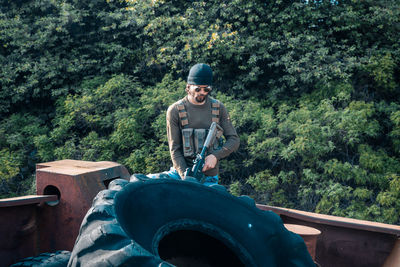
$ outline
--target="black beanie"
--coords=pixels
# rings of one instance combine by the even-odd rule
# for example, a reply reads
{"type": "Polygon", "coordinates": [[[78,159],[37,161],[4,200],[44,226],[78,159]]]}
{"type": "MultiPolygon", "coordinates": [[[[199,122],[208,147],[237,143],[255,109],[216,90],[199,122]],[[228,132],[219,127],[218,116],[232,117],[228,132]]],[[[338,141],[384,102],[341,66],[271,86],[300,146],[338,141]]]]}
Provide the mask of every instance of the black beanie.
{"type": "Polygon", "coordinates": [[[199,85],[212,85],[212,71],[209,65],[201,63],[195,65],[190,69],[187,81],[188,84],[199,85]]]}

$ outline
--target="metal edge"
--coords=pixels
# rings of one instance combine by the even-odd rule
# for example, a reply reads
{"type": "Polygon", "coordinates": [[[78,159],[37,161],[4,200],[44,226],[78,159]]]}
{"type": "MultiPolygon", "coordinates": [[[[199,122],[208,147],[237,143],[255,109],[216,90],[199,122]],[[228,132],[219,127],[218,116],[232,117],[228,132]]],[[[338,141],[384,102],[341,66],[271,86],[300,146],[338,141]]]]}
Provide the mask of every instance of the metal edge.
{"type": "Polygon", "coordinates": [[[280,215],[284,215],[293,218],[303,220],[309,222],[320,224],[324,224],[333,226],[349,228],[367,231],[377,232],[391,234],[395,235],[400,236],[400,226],[369,221],[349,218],[342,217],[330,215],[320,214],[291,209],[282,208],[259,204],[256,204],[257,207],[262,210],[267,210],[272,211],[280,215]]]}

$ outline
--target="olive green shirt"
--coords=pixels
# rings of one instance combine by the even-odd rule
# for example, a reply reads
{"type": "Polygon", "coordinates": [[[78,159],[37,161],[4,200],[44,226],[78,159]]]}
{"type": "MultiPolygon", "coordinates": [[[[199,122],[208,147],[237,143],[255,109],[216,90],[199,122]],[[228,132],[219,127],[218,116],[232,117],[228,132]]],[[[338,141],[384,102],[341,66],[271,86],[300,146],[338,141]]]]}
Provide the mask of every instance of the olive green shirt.
{"type": "MultiPolygon", "coordinates": [[[[178,171],[179,174],[183,179],[185,170],[193,165],[193,159],[184,157],[183,151],[182,130],[181,119],[180,121],[179,114],[178,105],[181,101],[177,101],[168,108],[166,119],[167,119],[167,133],[170,153],[174,168],[178,171]]],[[[226,141],[222,148],[211,152],[217,158],[218,162],[215,168],[206,171],[205,176],[216,176],[219,172],[219,160],[226,157],[236,150],[238,149],[240,141],[235,129],[232,124],[228,112],[222,103],[220,103],[219,114],[219,125],[222,127],[224,136],[226,141]]],[[[187,95],[186,97],[181,100],[186,110],[189,124],[187,126],[188,128],[201,129],[209,129],[212,122],[211,101],[208,95],[203,105],[195,105],[189,102],[187,95]]]]}

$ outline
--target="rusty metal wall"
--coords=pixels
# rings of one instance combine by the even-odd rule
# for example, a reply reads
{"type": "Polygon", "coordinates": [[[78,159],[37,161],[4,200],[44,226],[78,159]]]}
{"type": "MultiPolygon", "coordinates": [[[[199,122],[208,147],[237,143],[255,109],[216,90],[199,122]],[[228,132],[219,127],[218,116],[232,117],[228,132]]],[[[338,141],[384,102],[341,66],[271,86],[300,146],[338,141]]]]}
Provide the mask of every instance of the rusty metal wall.
{"type": "Polygon", "coordinates": [[[316,223],[306,222],[283,215],[281,218],[288,223],[296,223],[316,228],[321,231],[321,235],[317,237],[316,252],[316,262],[325,267],[335,267],[339,266],[344,267],[353,267],[357,266],[361,267],[382,266],[385,260],[389,255],[396,241],[396,236],[389,234],[375,232],[335,226],[316,223]]]}
{"type": "Polygon", "coordinates": [[[13,263],[22,258],[35,255],[39,252],[38,235],[38,213],[42,205],[47,201],[53,201],[57,198],[50,196],[46,197],[34,196],[27,196],[23,197],[2,199],[0,201],[0,266],[8,266],[13,263]]]}
{"type": "Polygon", "coordinates": [[[338,266],[345,267],[363,267],[382,266],[394,248],[400,232],[400,226],[386,224],[320,214],[276,207],[261,205],[256,205],[263,210],[270,210],[278,214],[282,219],[285,224],[297,224],[312,227],[317,229],[322,232],[317,237],[315,261],[323,267],[334,267],[338,266]]]}
{"type": "Polygon", "coordinates": [[[106,184],[112,180],[118,178],[129,179],[129,172],[122,165],[112,162],[94,162],[70,160],[64,160],[42,164],[38,164],[36,173],[37,189],[37,194],[46,194],[46,191],[53,193],[55,187],[59,192],[60,197],[58,205],[53,207],[49,206],[43,208],[40,213],[39,234],[41,250],[46,251],[60,250],[61,249],[71,251],[77,237],[81,223],[93,200],[97,193],[106,188],[106,184]]]}
{"type": "Polygon", "coordinates": [[[90,207],[94,197],[100,191],[106,188],[109,182],[116,178],[129,179],[130,175],[126,168],[119,164],[112,162],[93,162],[70,160],[62,160],[53,162],[38,164],[36,172],[37,188],[37,196],[26,196],[18,198],[0,200],[0,266],[7,266],[25,257],[34,256],[44,252],[53,252],[57,250],[72,250],[83,218],[90,207]]]}

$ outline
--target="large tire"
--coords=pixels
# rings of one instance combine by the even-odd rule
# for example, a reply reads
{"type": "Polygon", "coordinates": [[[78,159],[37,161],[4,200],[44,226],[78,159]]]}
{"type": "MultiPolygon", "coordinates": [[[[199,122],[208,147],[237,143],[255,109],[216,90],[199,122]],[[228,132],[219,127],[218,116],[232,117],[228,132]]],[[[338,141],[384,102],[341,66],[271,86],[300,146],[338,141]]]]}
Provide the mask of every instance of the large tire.
{"type": "Polygon", "coordinates": [[[269,211],[262,211],[256,208],[253,200],[247,197],[234,197],[227,192],[224,187],[219,185],[208,187],[195,182],[164,179],[148,179],[143,175],[133,175],[130,183],[124,180],[115,180],[110,183],[109,190],[101,191],[94,200],[92,207],[83,220],[68,266],[171,266],[165,261],[183,266],[195,262],[199,266],[315,266],[301,237],[286,230],[279,216],[269,211]]]}
{"type": "Polygon", "coordinates": [[[29,257],[22,260],[10,266],[11,267],[42,267],[46,266],[47,267],[66,267],[68,263],[71,253],[72,252],[66,251],[57,251],[54,253],[43,253],[35,257],[29,257]]]}

